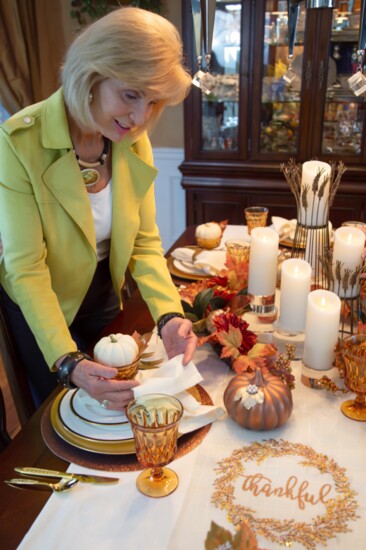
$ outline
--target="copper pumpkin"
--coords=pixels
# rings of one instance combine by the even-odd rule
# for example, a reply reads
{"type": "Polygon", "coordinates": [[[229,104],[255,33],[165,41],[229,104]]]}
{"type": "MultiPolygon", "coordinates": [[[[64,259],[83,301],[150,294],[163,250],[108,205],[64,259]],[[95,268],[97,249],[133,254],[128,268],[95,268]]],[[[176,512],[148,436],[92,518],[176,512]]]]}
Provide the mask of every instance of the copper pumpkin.
{"type": "Polygon", "coordinates": [[[229,415],[241,426],[248,429],[260,431],[271,430],[284,424],[290,416],[293,406],[291,389],[278,377],[273,375],[265,369],[258,369],[254,372],[241,374],[234,377],[229,383],[224,393],[224,404],[229,415]]]}

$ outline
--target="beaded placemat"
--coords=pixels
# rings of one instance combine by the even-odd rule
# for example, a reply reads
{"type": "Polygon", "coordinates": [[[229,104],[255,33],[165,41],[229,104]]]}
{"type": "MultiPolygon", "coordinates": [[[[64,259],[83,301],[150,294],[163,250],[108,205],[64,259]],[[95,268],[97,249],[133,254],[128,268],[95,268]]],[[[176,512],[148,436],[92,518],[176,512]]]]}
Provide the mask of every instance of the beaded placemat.
{"type": "MultiPolygon", "coordinates": [[[[41,421],[41,430],[42,436],[48,448],[58,457],[71,463],[74,463],[87,468],[99,470],[120,472],[127,471],[135,471],[143,469],[137,460],[135,454],[121,455],[114,455],[96,453],[78,448],[63,440],[55,431],[52,425],[50,413],[52,405],[51,402],[44,412],[41,421]]],[[[178,449],[176,454],[176,458],[183,456],[198,446],[210,429],[210,424],[199,429],[184,435],[178,439],[178,449]]],[[[196,387],[199,393],[202,405],[213,405],[212,400],[206,391],[199,384],[196,387]]]]}

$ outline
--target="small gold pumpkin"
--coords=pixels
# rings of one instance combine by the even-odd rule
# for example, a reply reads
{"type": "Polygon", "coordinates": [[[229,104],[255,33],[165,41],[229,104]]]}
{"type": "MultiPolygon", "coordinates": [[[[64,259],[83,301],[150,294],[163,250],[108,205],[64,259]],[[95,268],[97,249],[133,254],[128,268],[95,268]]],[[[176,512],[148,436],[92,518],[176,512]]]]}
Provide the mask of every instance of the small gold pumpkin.
{"type": "Polygon", "coordinates": [[[288,420],[293,408],[292,393],[288,386],[277,376],[273,375],[266,369],[261,369],[257,368],[254,372],[237,375],[230,381],[224,393],[224,403],[228,413],[239,425],[250,430],[263,431],[271,430],[281,426],[288,420]]]}

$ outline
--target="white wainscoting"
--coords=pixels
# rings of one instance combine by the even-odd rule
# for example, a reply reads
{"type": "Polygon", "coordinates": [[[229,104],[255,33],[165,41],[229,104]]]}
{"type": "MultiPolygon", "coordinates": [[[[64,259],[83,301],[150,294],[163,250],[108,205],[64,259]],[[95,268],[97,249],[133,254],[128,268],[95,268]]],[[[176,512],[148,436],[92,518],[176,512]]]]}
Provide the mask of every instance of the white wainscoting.
{"type": "Polygon", "coordinates": [[[164,249],[166,252],[184,230],[186,226],[186,216],[185,193],[181,185],[182,175],[178,168],[184,157],[184,150],[180,148],[154,148],[153,150],[155,165],[159,172],[155,182],[155,190],[157,214],[157,221],[164,249]]]}

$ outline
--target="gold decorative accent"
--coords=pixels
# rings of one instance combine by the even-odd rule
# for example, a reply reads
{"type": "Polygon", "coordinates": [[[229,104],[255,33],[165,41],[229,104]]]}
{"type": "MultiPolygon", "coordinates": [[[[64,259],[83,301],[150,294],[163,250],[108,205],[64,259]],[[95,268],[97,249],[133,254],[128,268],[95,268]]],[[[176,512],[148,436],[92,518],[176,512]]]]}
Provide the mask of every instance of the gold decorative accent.
{"type": "Polygon", "coordinates": [[[259,535],[274,543],[289,547],[295,542],[301,544],[309,550],[314,550],[319,543],[326,546],[329,539],[334,538],[336,534],[350,532],[348,522],[360,518],[355,511],[360,507],[355,497],[357,493],[352,490],[344,468],[340,467],[334,460],[323,454],[317,452],[309,446],[284,440],[269,439],[253,443],[249,446],[234,450],[229,458],[221,460],[217,469],[219,476],[214,483],[215,490],[211,500],[216,507],[226,511],[228,521],[238,528],[244,521],[259,535]],[[337,498],[330,498],[324,502],[325,514],[314,517],[310,523],[298,522],[293,519],[257,518],[255,510],[235,503],[235,481],[242,476],[245,469],[242,462],[255,461],[259,464],[269,457],[281,457],[288,455],[304,457],[299,463],[306,467],[314,467],[322,474],[328,474],[332,477],[337,498]]]}
{"type": "Polygon", "coordinates": [[[115,377],[115,379],[120,380],[125,380],[134,379],[138,371],[140,363],[141,355],[139,354],[135,361],[130,364],[125,365],[120,367],[116,367],[117,371],[117,373],[115,377]]]}
{"type": "Polygon", "coordinates": [[[346,394],[350,391],[346,388],[338,386],[336,383],[327,376],[323,376],[317,381],[319,386],[323,389],[324,389],[333,393],[342,392],[340,393],[346,394]]]}
{"type": "Polygon", "coordinates": [[[80,171],[85,185],[86,187],[90,187],[94,185],[99,182],[100,176],[98,172],[98,171],[92,168],[87,168],[80,171]]]}

